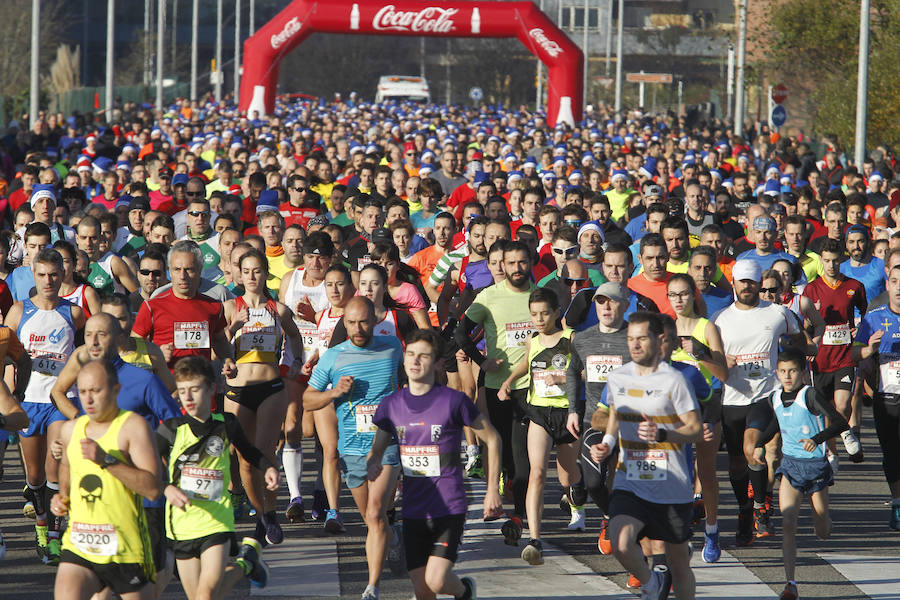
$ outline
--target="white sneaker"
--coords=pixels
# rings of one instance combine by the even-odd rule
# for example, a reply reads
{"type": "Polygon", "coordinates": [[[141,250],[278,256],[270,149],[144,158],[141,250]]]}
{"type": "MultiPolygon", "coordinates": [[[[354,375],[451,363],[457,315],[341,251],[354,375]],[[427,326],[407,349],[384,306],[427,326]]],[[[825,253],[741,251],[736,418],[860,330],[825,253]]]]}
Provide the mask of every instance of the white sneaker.
{"type": "Polygon", "coordinates": [[[586,531],[586,511],[583,509],[573,509],[571,511],[571,520],[567,527],[568,530],[573,531],[586,531]]]}
{"type": "Polygon", "coordinates": [[[852,430],[848,430],[840,434],[846,451],[851,461],[855,463],[862,462],[864,458],[861,444],[859,440],[852,430]]]}
{"type": "Polygon", "coordinates": [[[828,452],[827,456],[827,460],[830,465],[832,469],[833,475],[837,475],[839,468],[839,462],[838,457],[835,453],[828,452]]]}

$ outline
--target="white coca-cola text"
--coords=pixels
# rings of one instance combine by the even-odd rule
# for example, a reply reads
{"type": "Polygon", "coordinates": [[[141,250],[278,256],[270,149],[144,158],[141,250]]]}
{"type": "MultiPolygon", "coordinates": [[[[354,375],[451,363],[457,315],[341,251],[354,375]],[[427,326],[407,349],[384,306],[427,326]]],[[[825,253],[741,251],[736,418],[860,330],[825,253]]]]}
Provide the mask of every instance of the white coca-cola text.
{"type": "Polygon", "coordinates": [[[427,7],[419,11],[397,11],[393,5],[387,5],[377,12],[372,22],[374,30],[386,30],[431,33],[447,33],[455,29],[452,18],[459,10],[452,8],[427,7]]]}
{"type": "Polygon", "coordinates": [[[282,31],[271,36],[271,45],[273,49],[277,49],[302,28],[298,18],[294,17],[286,23],[282,31]]]}
{"type": "Polygon", "coordinates": [[[556,57],[562,53],[562,49],[556,42],[549,39],[541,28],[534,28],[529,31],[529,35],[552,57],[556,57]]]}

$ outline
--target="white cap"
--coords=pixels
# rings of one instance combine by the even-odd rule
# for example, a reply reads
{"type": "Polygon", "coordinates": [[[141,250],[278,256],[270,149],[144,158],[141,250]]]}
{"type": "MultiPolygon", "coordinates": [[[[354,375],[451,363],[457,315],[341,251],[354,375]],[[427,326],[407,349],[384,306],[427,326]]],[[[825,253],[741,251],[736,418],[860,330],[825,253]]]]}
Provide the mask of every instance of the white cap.
{"type": "Polygon", "coordinates": [[[761,281],[762,270],[760,264],[755,261],[748,259],[741,259],[736,262],[732,270],[733,280],[751,280],[757,282],[761,281]]]}

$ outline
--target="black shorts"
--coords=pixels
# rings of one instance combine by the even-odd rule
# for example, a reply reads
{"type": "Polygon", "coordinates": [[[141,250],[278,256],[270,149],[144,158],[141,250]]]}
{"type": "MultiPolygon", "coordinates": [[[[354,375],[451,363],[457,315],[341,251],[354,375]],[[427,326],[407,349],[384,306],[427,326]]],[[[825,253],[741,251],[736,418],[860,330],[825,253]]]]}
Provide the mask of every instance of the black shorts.
{"type": "Polygon", "coordinates": [[[825,398],[833,398],[835,391],[851,391],[855,378],[855,367],[843,367],[831,372],[822,372],[813,374],[813,386],[822,393],[825,398]]]}
{"type": "Polygon", "coordinates": [[[458,365],[456,355],[459,348],[451,331],[451,335],[443,337],[443,348],[444,350],[442,355],[444,370],[448,373],[458,373],[458,365]]]}
{"type": "Polygon", "coordinates": [[[406,557],[407,571],[425,567],[430,556],[444,558],[455,564],[464,529],[466,514],[444,516],[431,519],[418,519],[403,517],[403,540],[406,557]]]}
{"type": "Polygon", "coordinates": [[[568,417],[568,409],[555,407],[536,406],[529,404],[527,407],[527,414],[531,422],[543,428],[551,438],[554,445],[566,444],[577,441],[566,428],[566,424],[568,417]]]}
{"type": "Polygon", "coordinates": [[[670,543],[679,544],[690,540],[693,534],[692,525],[693,503],[675,504],[662,504],[650,502],[641,498],[630,492],[622,490],[614,490],[610,498],[609,509],[610,520],[619,515],[625,515],[635,518],[643,524],[643,528],[638,532],[638,540],[646,537],[652,540],[659,540],[670,543]]]}
{"type": "Polygon", "coordinates": [[[226,386],[225,398],[232,401],[236,402],[242,406],[256,412],[259,406],[269,397],[285,389],[284,381],[280,378],[276,378],[268,381],[242,386],[226,386]]]}
{"type": "Polygon", "coordinates": [[[723,391],[721,388],[713,389],[711,397],[705,402],[700,402],[701,414],[702,422],[710,425],[714,425],[718,423],[722,420],[722,399],[723,391]]]}
{"type": "Polygon", "coordinates": [[[722,406],[722,413],[723,435],[729,456],[744,456],[743,447],[744,432],[747,427],[747,421],[752,405],[746,405],[744,406],[722,406]]]}
{"type": "Polygon", "coordinates": [[[199,558],[202,553],[209,548],[225,543],[228,547],[228,552],[230,556],[236,555],[238,549],[234,532],[218,532],[205,536],[189,540],[171,541],[176,559],[186,559],[199,558]]]}
{"type": "Polygon", "coordinates": [[[156,571],[158,572],[163,570],[165,566],[166,556],[167,551],[170,547],[168,540],[165,533],[165,507],[144,507],[151,546],[151,552],[156,571]]]}
{"type": "Polygon", "coordinates": [[[144,565],[136,563],[114,563],[100,564],[94,563],[68,550],[63,550],[59,561],[75,564],[91,570],[98,578],[103,588],[108,588],[120,595],[140,590],[151,581],[145,571],[144,565]]]}

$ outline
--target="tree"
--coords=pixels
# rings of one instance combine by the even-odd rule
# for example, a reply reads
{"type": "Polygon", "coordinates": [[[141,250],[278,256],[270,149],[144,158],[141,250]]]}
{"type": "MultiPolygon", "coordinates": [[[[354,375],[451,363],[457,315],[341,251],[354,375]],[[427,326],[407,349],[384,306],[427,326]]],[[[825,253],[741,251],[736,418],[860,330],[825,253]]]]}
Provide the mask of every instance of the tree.
{"type": "MultiPolygon", "coordinates": [[[[31,12],[32,0],[3,0],[2,18],[0,18],[0,72],[3,76],[0,80],[0,96],[15,96],[27,92],[30,82],[31,12]]],[[[40,73],[46,74],[55,58],[56,50],[64,28],[67,24],[65,19],[61,18],[63,5],[62,0],[41,0],[40,37],[41,41],[40,58],[40,73]]]]}

